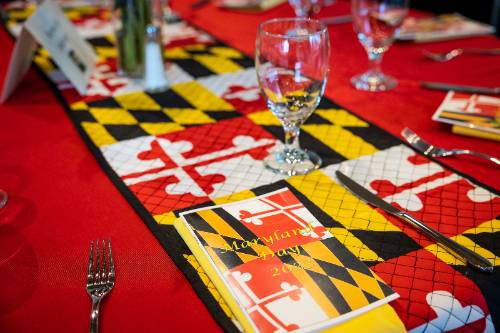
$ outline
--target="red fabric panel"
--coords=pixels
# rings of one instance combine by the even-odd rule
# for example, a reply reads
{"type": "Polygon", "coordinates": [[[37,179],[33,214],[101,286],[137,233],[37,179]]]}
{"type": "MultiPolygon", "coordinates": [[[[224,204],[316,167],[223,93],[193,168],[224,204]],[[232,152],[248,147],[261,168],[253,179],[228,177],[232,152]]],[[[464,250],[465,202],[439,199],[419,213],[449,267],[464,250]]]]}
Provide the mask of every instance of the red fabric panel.
{"type": "MultiPolygon", "coordinates": [[[[104,173],[82,140],[47,84],[34,70],[30,71],[9,102],[0,106],[0,187],[6,190],[11,197],[5,209],[0,212],[0,284],[3,290],[0,299],[0,332],[88,332],[90,315],[90,299],[85,290],[87,264],[90,239],[111,237],[117,273],[115,289],[102,302],[101,332],[189,332],[201,327],[211,331],[220,330],[187,281],[142,221],[104,173]]],[[[0,77],[4,77],[10,52],[2,52],[0,56],[0,77]]],[[[3,29],[0,33],[0,43],[9,51],[13,44],[3,29]]]]}

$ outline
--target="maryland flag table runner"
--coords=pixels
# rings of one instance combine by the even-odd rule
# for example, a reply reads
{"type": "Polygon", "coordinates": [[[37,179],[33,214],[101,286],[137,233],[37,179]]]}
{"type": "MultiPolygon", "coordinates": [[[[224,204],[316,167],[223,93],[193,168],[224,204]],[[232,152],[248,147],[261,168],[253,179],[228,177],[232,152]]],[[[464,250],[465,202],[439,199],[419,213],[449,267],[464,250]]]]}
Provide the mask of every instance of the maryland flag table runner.
{"type": "MultiPolygon", "coordinates": [[[[64,10],[80,32],[94,47],[100,59],[97,71],[90,82],[88,96],[81,97],[52,62],[46,51],[38,50],[34,61],[53,84],[76,127],[104,169],[187,277],[218,323],[227,331],[237,331],[231,312],[173,226],[176,215],[197,206],[221,204],[288,187],[338,241],[382,278],[401,297],[390,304],[409,332],[494,332],[500,325],[500,275],[498,267],[491,276],[473,271],[424,236],[398,220],[360,201],[335,181],[334,172],[341,167],[357,182],[371,189],[387,201],[398,205],[429,225],[492,261],[496,267],[500,265],[500,198],[490,190],[417,153],[393,136],[324,98],[317,110],[302,127],[301,146],[315,150],[323,159],[323,168],[305,176],[283,177],[264,169],[262,161],[280,142],[282,130],[278,121],[267,109],[260,96],[252,59],[178,19],[170,20],[164,30],[165,56],[167,60],[167,76],[172,86],[167,92],[150,94],[142,91],[139,83],[115,75],[116,51],[107,12],[94,7],[75,7],[64,10]]],[[[31,5],[15,2],[3,7],[4,25],[15,37],[23,22],[34,9],[31,5]]]]}

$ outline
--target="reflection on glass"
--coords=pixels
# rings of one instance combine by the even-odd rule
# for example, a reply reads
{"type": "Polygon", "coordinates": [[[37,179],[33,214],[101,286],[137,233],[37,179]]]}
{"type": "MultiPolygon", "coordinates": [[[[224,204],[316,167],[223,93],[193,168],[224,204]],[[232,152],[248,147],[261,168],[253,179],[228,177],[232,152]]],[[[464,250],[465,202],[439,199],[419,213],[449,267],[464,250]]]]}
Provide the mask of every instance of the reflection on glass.
{"type": "Polygon", "coordinates": [[[353,23],[355,31],[359,40],[367,52],[371,68],[366,72],[351,79],[352,84],[359,90],[376,91],[383,91],[391,89],[397,85],[397,80],[381,72],[381,63],[383,55],[393,43],[396,30],[402,23],[408,11],[408,0],[352,0],[352,12],[354,19],[353,23]]]}

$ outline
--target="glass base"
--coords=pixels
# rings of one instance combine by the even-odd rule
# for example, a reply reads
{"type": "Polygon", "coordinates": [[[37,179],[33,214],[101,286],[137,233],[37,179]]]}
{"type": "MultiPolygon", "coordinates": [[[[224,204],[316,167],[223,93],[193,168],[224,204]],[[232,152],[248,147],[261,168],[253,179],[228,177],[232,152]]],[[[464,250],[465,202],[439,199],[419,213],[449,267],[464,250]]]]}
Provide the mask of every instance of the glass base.
{"type": "Polygon", "coordinates": [[[264,161],[266,167],[274,172],[290,176],[297,175],[303,175],[317,169],[321,166],[322,160],[317,154],[311,151],[299,149],[295,149],[291,150],[285,150],[273,153],[267,157],[264,161]]]}
{"type": "Polygon", "coordinates": [[[356,76],[351,79],[351,82],[355,88],[359,90],[376,92],[379,91],[386,91],[396,87],[397,83],[396,79],[390,76],[384,74],[379,72],[368,71],[364,73],[356,76]]]}

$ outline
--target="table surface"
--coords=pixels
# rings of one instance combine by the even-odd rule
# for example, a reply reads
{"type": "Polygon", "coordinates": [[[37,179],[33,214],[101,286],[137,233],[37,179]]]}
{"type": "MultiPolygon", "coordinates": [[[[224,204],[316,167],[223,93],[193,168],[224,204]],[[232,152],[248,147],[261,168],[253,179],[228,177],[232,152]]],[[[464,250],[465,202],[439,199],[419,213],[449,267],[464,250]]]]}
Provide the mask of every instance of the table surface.
{"type": "MultiPolygon", "coordinates": [[[[102,332],[190,331],[203,327],[203,332],[220,330],[186,280],[142,221],[104,173],[78,134],[45,80],[34,69],[30,71],[9,102],[0,106],[0,187],[10,193],[9,210],[5,210],[0,218],[0,284],[4,286],[0,302],[0,332],[31,332],[35,331],[76,332],[88,331],[90,301],[84,288],[89,243],[92,238],[112,238],[117,272],[117,282],[113,291],[103,303],[102,332]]],[[[494,37],[481,37],[429,44],[397,44],[392,47],[383,63],[386,72],[397,77],[400,85],[392,91],[376,94],[356,91],[349,84],[349,78],[367,68],[366,56],[349,24],[330,26],[332,50],[331,71],[326,94],[339,104],[396,135],[407,125],[430,141],[446,147],[462,147],[500,155],[499,145],[494,142],[451,134],[449,128],[431,121],[431,116],[444,97],[444,92],[424,90],[418,87],[418,80],[447,81],[462,84],[493,86],[500,84],[500,61],[496,58],[465,56],[445,64],[431,62],[421,56],[420,48],[442,51],[457,47],[500,47],[500,41],[494,37]]],[[[189,5],[190,1],[172,1],[172,7],[191,22],[251,56],[254,46],[254,38],[258,23],[272,17],[293,15],[287,4],[261,14],[234,13],[208,5],[193,12],[189,5]]],[[[446,164],[496,189],[500,188],[500,178],[495,167],[472,158],[462,157],[442,160],[446,164]]],[[[12,43],[6,32],[0,31],[0,42],[5,51],[0,53],[0,76],[4,78],[12,43]]],[[[348,13],[348,3],[339,2],[322,12],[320,16],[339,15],[348,13]]]]}

